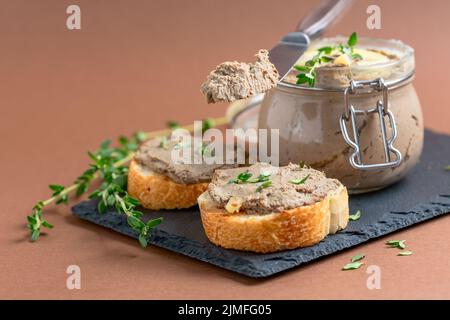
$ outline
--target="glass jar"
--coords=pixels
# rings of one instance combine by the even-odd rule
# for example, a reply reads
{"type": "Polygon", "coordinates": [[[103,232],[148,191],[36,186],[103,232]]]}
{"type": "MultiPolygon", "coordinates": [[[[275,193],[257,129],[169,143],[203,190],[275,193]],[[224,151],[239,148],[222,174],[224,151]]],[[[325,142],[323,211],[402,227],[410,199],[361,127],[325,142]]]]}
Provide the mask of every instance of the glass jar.
{"type": "MultiPolygon", "coordinates": [[[[395,54],[396,58],[387,62],[349,67],[351,76],[350,82],[324,84],[320,87],[309,87],[297,85],[289,82],[291,74],[265,95],[258,113],[258,127],[265,129],[279,129],[279,147],[280,165],[285,165],[291,162],[298,163],[302,161],[314,168],[324,171],[328,177],[339,179],[353,193],[363,193],[383,188],[403,178],[417,163],[422,150],[424,130],[420,104],[412,83],[414,72],[414,53],[411,48],[398,41],[363,38],[358,47],[374,48],[390,54],[395,54]]],[[[241,119],[235,116],[234,123],[242,122],[242,117],[251,113],[241,103],[239,113],[241,119]]],[[[316,47],[332,42],[342,43],[342,38],[323,39],[316,47]]],[[[250,103],[257,107],[257,98],[250,103]]]]}

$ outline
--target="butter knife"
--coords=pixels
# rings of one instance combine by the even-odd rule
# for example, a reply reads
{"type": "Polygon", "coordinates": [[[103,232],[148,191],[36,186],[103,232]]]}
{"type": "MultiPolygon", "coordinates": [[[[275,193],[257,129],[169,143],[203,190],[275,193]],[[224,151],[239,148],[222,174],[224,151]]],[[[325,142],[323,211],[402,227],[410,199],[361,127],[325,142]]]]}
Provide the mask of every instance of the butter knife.
{"type": "Polygon", "coordinates": [[[319,6],[306,16],[297,26],[297,31],[291,32],[285,35],[278,44],[269,51],[269,59],[274,64],[280,75],[280,81],[282,81],[295,63],[307,49],[311,40],[319,37],[328,26],[335,21],[350,4],[352,0],[322,0],[319,6]]]}

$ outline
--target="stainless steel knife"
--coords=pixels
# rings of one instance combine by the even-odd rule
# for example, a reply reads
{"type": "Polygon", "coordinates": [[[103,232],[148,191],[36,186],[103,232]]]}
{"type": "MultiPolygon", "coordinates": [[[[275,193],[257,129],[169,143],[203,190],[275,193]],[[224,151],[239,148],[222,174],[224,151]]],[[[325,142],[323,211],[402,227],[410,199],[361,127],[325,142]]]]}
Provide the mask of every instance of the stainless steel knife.
{"type": "Polygon", "coordinates": [[[332,23],[336,21],[341,14],[350,4],[352,0],[322,0],[319,6],[316,8],[301,21],[297,27],[297,31],[291,32],[284,36],[276,46],[269,51],[269,59],[274,64],[280,75],[280,82],[284,78],[296,62],[307,49],[311,40],[319,37],[326,28],[332,23]]]}

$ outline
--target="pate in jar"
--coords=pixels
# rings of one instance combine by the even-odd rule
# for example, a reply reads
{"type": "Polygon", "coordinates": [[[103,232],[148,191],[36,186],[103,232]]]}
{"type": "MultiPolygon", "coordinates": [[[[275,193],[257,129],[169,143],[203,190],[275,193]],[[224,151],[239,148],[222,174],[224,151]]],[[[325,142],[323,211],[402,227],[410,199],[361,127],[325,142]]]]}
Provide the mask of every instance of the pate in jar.
{"type": "Polygon", "coordinates": [[[279,165],[302,162],[325,172],[327,176],[339,179],[353,193],[363,193],[383,188],[403,178],[418,161],[422,149],[424,129],[420,103],[412,83],[415,68],[413,49],[399,41],[362,38],[354,48],[340,45],[347,40],[340,37],[322,39],[312,44],[310,48],[299,60],[296,67],[274,88],[265,94],[259,112],[258,127],[265,129],[279,129],[279,165]],[[311,69],[311,61],[319,57],[319,66],[315,67],[313,72],[314,78],[313,84],[307,79],[311,74],[304,74],[311,69]]]}

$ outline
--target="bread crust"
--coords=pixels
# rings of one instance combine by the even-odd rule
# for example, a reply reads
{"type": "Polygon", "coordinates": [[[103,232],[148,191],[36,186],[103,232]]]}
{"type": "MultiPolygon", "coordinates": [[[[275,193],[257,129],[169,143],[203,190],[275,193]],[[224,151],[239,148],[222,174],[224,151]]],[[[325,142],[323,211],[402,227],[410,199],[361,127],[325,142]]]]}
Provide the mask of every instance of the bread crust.
{"type": "Polygon", "coordinates": [[[130,165],[128,176],[128,193],[133,197],[139,200],[141,204],[144,208],[155,210],[166,209],[179,209],[192,207],[197,204],[197,197],[207,189],[208,183],[182,184],[177,183],[168,177],[154,172],[148,169],[143,167],[133,160],[130,165]]]}
{"type": "Polygon", "coordinates": [[[348,206],[348,196],[346,188],[343,186],[331,193],[321,201],[311,205],[292,209],[281,212],[262,215],[251,215],[243,213],[228,213],[225,209],[217,207],[213,200],[206,191],[198,199],[203,226],[208,239],[213,243],[224,248],[265,253],[310,246],[319,242],[328,235],[346,227],[348,222],[349,211],[348,206]]]}

